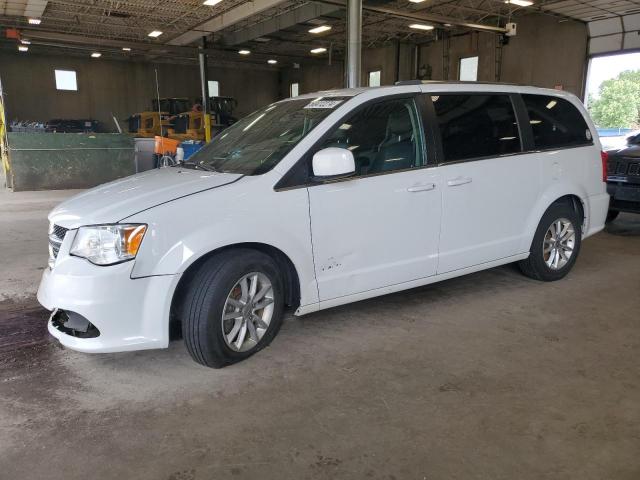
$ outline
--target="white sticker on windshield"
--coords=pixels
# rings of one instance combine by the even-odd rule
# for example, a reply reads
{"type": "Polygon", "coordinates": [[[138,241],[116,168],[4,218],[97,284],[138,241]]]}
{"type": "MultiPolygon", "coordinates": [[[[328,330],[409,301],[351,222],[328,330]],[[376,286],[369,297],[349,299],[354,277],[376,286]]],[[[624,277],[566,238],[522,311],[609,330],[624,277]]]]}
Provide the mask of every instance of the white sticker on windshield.
{"type": "Polygon", "coordinates": [[[343,100],[313,100],[303,108],[308,109],[331,109],[335,107],[343,102],[343,100]]]}

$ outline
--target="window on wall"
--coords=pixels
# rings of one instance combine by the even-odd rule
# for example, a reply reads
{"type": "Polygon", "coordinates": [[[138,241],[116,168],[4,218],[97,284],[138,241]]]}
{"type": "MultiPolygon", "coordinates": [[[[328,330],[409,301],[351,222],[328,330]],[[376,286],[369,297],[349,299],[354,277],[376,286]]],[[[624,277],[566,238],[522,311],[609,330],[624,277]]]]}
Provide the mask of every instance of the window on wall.
{"type": "Polygon", "coordinates": [[[512,103],[508,95],[502,95],[447,94],[432,97],[438,121],[445,162],[456,161],[478,158],[491,157],[520,152],[521,146],[519,131],[512,103]]]}
{"type": "Polygon", "coordinates": [[[220,95],[219,86],[219,82],[214,80],[209,80],[208,83],[208,87],[209,97],[215,97],[220,95]]]}
{"type": "Polygon", "coordinates": [[[544,149],[592,144],[592,135],[581,113],[568,101],[558,97],[538,95],[522,95],[525,104],[527,109],[534,138],[535,148],[544,149]]]}
{"type": "Polygon", "coordinates": [[[297,97],[299,94],[299,83],[291,83],[290,88],[290,97],[297,97]]]}
{"type": "Polygon", "coordinates": [[[477,81],[478,63],[479,58],[480,57],[476,56],[471,57],[461,58],[459,64],[459,81],[477,81]]]}
{"type": "Polygon", "coordinates": [[[77,80],[76,71],[70,70],[55,70],[56,89],[64,91],[78,91],[77,80]]]}
{"type": "Polygon", "coordinates": [[[373,71],[369,72],[369,86],[372,87],[376,87],[381,85],[381,70],[375,70],[377,71],[373,71]]]}

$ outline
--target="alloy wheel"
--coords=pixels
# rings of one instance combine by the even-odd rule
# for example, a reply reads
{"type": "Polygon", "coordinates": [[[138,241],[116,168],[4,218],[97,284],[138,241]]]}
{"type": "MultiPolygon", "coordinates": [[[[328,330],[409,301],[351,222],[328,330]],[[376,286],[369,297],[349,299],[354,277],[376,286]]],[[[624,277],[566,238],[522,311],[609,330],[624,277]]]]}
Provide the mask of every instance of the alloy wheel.
{"type": "Polygon", "coordinates": [[[224,340],[228,347],[237,352],[244,352],[252,349],[258,344],[268,329],[273,316],[274,308],[274,293],[272,284],[266,275],[259,272],[253,272],[241,277],[228,294],[223,310],[221,323],[224,340]]]}
{"type": "Polygon", "coordinates": [[[571,221],[565,218],[559,218],[550,225],[544,237],[543,244],[543,257],[546,264],[551,270],[560,270],[568,263],[572,256],[574,251],[576,240],[575,230],[571,221]]]}

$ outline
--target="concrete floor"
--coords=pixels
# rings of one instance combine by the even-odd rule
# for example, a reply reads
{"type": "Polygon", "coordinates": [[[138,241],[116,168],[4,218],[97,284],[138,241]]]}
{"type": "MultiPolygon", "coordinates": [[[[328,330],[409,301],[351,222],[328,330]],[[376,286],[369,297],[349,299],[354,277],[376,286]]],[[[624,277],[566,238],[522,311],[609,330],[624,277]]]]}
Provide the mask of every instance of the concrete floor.
{"type": "Polygon", "coordinates": [[[181,342],[173,342],[168,350],[90,356],[59,348],[45,333],[46,313],[36,306],[31,296],[46,260],[45,211],[66,193],[16,195],[8,206],[3,195],[0,219],[0,253],[3,269],[1,291],[8,297],[0,305],[0,478],[15,479],[284,479],[569,479],[640,479],[640,216],[623,215],[606,231],[586,241],[574,271],[563,281],[547,284],[528,280],[511,267],[499,268],[421,288],[299,318],[289,316],[273,345],[247,361],[222,370],[210,370],[192,363],[181,342]]]}

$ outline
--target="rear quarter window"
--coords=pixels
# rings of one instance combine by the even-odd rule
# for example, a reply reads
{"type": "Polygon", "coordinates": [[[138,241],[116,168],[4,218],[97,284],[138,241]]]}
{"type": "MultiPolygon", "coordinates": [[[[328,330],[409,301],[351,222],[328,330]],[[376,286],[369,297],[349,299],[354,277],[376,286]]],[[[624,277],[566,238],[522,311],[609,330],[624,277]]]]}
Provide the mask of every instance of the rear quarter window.
{"type": "Polygon", "coordinates": [[[528,112],[534,143],[535,149],[548,149],[579,146],[592,144],[592,135],[582,114],[572,103],[560,97],[539,95],[523,94],[522,98],[528,112]]]}

